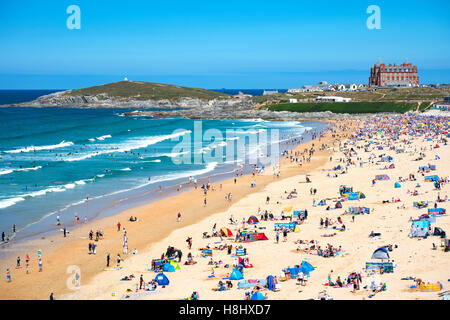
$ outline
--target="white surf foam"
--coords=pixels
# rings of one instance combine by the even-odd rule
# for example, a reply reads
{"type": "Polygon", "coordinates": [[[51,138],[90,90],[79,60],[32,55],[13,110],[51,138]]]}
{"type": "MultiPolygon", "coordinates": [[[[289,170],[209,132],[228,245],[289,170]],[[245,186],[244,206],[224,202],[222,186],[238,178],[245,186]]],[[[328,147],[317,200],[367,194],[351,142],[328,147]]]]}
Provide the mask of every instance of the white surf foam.
{"type": "Polygon", "coordinates": [[[35,166],[37,167],[24,168],[20,168],[4,169],[0,170],[0,175],[4,175],[9,174],[15,172],[22,172],[38,170],[42,168],[41,166],[35,166]]]}
{"type": "Polygon", "coordinates": [[[102,141],[108,138],[110,138],[113,136],[109,135],[105,135],[98,137],[95,139],[102,141]]]}
{"type": "Polygon", "coordinates": [[[72,142],[65,142],[64,140],[60,143],[55,145],[39,146],[30,146],[19,149],[4,151],[6,153],[17,153],[30,152],[44,150],[50,150],[54,149],[61,148],[74,145],[74,143],[72,142]]]}
{"type": "Polygon", "coordinates": [[[132,139],[126,141],[117,145],[108,145],[104,146],[104,149],[81,156],[80,157],[68,158],[62,160],[71,162],[74,161],[79,161],[91,158],[100,155],[104,154],[119,153],[127,152],[132,150],[144,148],[157,143],[170,139],[179,137],[191,132],[192,131],[188,130],[171,134],[158,136],[154,136],[132,139]]]}
{"type": "Polygon", "coordinates": [[[93,179],[88,179],[84,180],[80,180],[73,183],[69,183],[63,186],[51,187],[41,190],[31,192],[10,198],[0,200],[0,209],[6,208],[14,205],[17,203],[28,199],[45,195],[48,193],[57,192],[63,192],[67,190],[75,188],[78,185],[83,185],[89,182],[93,181],[93,179]]]}

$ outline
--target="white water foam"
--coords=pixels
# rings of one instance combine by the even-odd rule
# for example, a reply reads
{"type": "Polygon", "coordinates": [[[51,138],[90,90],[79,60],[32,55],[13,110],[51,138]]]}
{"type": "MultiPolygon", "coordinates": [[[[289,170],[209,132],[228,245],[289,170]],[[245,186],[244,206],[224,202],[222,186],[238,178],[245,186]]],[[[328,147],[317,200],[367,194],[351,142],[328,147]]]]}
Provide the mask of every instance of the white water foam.
{"type": "Polygon", "coordinates": [[[41,166],[35,166],[37,167],[25,168],[20,168],[8,169],[0,170],[0,175],[4,175],[9,174],[15,172],[22,172],[38,170],[42,168],[41,166]]]}
{"type": "Polygon", "coordinates": [[[98,137],[95,139],[102,141],[108,138],[110,138],[113,136],[109,135],[105,135],[98,137]]]}
{"type": "Polygon", "coordinates": [[[78,185],[83,185],[89,182],[93,181],[93,179],[87,179],[85,180],[81,180],[61,186],[54,187],[50,187],[46,189],[41,190],[28,193],[10,198],[0,200],[0,209],[6,208],[16,204],[16,203],[32,198],[45,195],[52,192],[63,192],[67,190],[75,188],[78,185]]]}
{"type": "Polygon", "coordinates": [[[66,158],[62,160],[71,162],[74,161],[79,161],[91,158],[99,155],[106,154],[127,152],[132,150],[144,148],[157,143],[170,139],[182,136],[186,134],[191,132],[190,130],[179,132],[167,135],[155,136],[139,138],[135,139],[131,139],[123,143],[118,144],[116,148],[116,144],[108,146],[110,147],[91,153],[79,157],[71,158],[66,158]]]}
{"type": "Polygon", "coordinates": [[[6,153],[17,153],[30,152],[44,150],[50,150],[54,149],[61,148],[74,145],[74,143],[72,142],[65,142],[64,140],[60,143],[55,145],[39,146],[30,146],[19,149],[4,151],[6,153]]]}

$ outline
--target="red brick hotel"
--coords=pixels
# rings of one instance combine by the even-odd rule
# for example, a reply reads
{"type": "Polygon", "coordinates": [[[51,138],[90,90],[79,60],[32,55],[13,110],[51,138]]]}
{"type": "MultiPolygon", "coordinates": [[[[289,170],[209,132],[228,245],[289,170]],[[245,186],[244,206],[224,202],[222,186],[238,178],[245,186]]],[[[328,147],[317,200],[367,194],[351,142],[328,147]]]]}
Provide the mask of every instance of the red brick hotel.
{"type": "Polygon", "coordinates": [[[380,63],[374,65],[371,69],[371,74],[369,80],[369,87],[412,87],[419,86],[419,78],[417,68],[417,66],[414,66],[410,63],[404,63],[400,65],[393,64],[385,65],[384,63],[380,63]]]}

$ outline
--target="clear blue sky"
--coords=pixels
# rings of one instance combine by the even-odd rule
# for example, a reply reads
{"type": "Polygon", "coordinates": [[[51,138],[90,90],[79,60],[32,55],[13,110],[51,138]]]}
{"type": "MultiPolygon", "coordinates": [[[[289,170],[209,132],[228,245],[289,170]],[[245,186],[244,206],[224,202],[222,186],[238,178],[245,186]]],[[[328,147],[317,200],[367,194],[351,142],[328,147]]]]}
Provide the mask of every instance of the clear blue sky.
{"type": "Polygon", "coordinates": [[[422,82],[450,83],[450,0],[431,0],[423,1],[407,0],[283,1],[204,1],[200,0],[182,1],[146,1],[59,0],[51,1],[22,0],[18,1],[0,1],[0,89],[19,88],[77,88],[118,80],[126,75],[129,79],[161,82],[209,88],[281,88],[296,87],[321,80],[349,82],[367,82],[370,67],[380,58],[387,63],[400,63],[407,59],[418,66],[422,82]],[[66,27],[67,7],[74,4],[81,8],[81,30],[70,30],[66,27]],[[381,30],[370,30],[366,27],[367,7],[373,4],[381,8],[381,30]]]}

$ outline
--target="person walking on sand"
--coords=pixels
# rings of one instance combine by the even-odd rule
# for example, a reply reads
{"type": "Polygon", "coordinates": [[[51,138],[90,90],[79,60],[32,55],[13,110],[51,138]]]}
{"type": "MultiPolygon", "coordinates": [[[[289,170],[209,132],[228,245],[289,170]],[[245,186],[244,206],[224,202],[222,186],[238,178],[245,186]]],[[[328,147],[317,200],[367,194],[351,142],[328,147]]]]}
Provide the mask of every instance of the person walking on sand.
{"type": "Polygon", "coordinates": [[[181,214],[179,211],[177,217],[177,222],[180,222],[181,220],[181,214]]]}
{"type": "Polygon", "coordinates": [[[39,263],[38,261],[39,268],[39,272],[42,272],[43,268],[42,265],[42,261],[40,257],[39,259],[39,263]]]}
{"type": "Polygon", "coordinates": [[[121,225],[119,221],[117,224],[117,231],[120,231],[121,225]]]}
{"type": "Polygon", "coordinates": [[[204,201],[204,206],[208,205],[207,204],[207,200],[205,196],[204,201]]]}
{"type": "Polygon", "coordinates": [[[106,267],[109,267],[110,263],[110,255],[108,251],[106,259],[107,263],[106,262],[106,267]]]}
{"type": "Polygon", "coordinates": [[[11,275],[8,267],[6,270],[6,274],[7,282],[11,282],[11,275]]]}
{"type": "Polygon", "coordinates": [[[120,254],[117,254],[117,265],[119,268],[121,260],[120,254]]]}
{"type": "Polygon", "coordinates": [[[50,295],[49,300],[54,300],[54,298],[53,291],[50,295]]]}
{"type": "Polygon", "coordinates": [[[277,230],[276,237],[276,242],[278,245],[279,241],[279,233],[277,230]]]}

